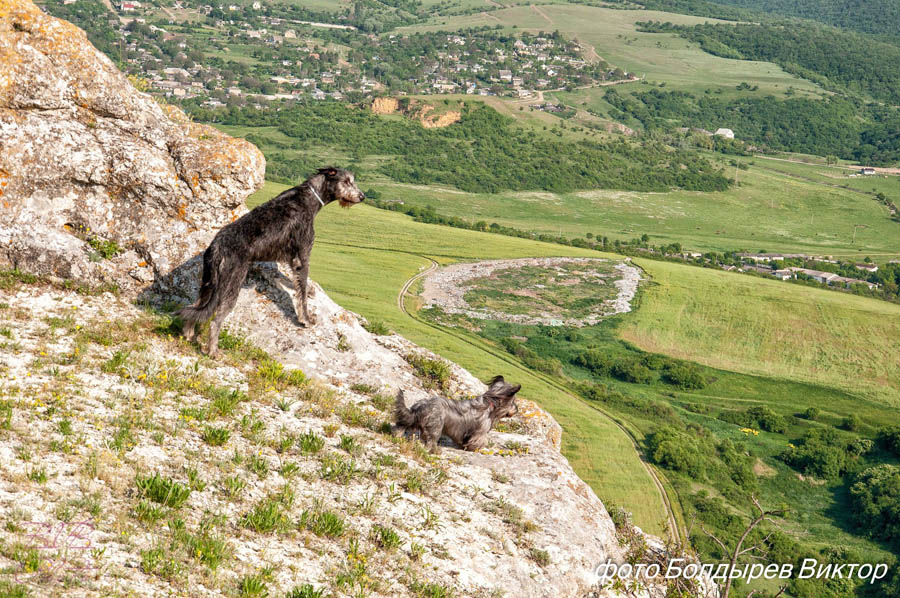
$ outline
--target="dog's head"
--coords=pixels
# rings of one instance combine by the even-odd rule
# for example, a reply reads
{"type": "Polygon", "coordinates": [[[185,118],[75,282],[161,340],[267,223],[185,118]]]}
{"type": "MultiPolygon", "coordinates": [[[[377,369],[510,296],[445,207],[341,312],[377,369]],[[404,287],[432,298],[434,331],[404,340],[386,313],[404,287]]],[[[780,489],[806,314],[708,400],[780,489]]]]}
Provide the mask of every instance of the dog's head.
{"type": "Polygon", "coordinates": [[[316,175],[321,175],[324,179],[322,190],[323,199],[327,201],[332,201],[337,200],[342,207],[348,208],[353,205],[364,201],[365,197],[364,193],[357,187],[353,173],[348,170],[334,167],[326,167],[318,170],[316,175]]]}
{"type": "Polygon", "coordinates": [[[506,382],[503,377],[498,375],[489,382],[488,390],[484,393],[483,398],[491,404],[490,411],[492,420],[496,421],[502,418],[514,416],[518,413],[518,409],[515,399],[515,394],[521,389],[521,385],[512,385],[506,382]]]}

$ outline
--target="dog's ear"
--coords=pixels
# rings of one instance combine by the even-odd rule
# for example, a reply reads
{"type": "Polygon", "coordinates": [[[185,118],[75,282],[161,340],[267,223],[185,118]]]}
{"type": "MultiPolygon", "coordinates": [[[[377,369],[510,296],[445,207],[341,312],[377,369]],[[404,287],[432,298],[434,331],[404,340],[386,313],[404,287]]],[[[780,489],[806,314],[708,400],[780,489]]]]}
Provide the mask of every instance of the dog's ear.
{"type": "Polygon", "coordinates": [[[322,174],[328,178],[334,178],[337,174],[337,169],[333,167],[326,167],[318,170],[318,174],[322,174]]]}
{"type": "Polygon", "coordinates": [[[488,386],[491,390],[500,388],[505,385],[505,381],[502,375],[497,375],[488,382],[488,386]]]}
{"type": "Polygon", "coordinates": [[[508,393],[511,398],[521,389],[521,384],[517,384],[517,385],[510,386],[508,390],[508,393]]]}

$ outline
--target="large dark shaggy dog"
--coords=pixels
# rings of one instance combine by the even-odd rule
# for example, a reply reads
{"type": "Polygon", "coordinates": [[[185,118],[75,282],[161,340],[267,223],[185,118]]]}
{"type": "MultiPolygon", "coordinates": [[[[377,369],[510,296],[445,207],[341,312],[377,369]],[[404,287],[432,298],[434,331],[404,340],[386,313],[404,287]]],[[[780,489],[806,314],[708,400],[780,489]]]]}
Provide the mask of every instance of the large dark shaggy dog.
{"type": "Polygon", "coordinates": [[[354,175],[348,170],[331,167],[321,169],[304,183],[283,192],[220,230],[204,253],[202,280],[198,302],[177,312],[183,322],[183,334],[189,340],[194,340],[197,323],[211,320],[207,354],[215,358],[218,354],[218,338],[222,323],[233,308],[252,262],[271,261],[286,263],[293,270],[295,290],[295,309],[300,325],[305,327],[316,323],[307,310],[307,281],[309,269],[309,259],[314,239],[314,219],[319,210],[332,201],[338,201],[343,208],[364,201],[365,196],[355,184],[354,175]]]}
{"type": "Polygon", "coordinates": [[[398,394],[395,404],[395,420],[400,431],[409,431],[418,433],[423,443],[434,453],[439,452],[438,441],[442,435],[448,437],[464,450],[474,451],[484,447],[487,443],[487,435],[498,420],[515,415],[519,411],[515,402],[515,395],[520,389],[522,385],[509,385],[502,376],[497,376],[490,381],[486,392],[478,398],[460,401],[437,396],[422,400],[410,407],[406,406],[403,391],[398,394]]]}

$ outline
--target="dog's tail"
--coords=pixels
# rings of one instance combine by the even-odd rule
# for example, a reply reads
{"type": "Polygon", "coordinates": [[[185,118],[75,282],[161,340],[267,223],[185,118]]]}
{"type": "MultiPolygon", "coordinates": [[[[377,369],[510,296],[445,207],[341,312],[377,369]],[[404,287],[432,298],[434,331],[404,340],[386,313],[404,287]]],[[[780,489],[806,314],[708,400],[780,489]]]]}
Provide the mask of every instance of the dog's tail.
{"type": "Polygon", "coordinates": [[[396,423],[399,427],[406,428],[412,427],[416,420],[415,416],[412,412],[406,405],[404,396],[404,392],[400,390],[397,395],[395,402],[394,414],[396,423]]]}
{"type": "Polygon", "coordinates": [[[185,307],[178,311],[177,315],[185,322],[205,322],[213,316],[219,304],[219,269],[216,264],[220,261],[217,246],[213,242],[204,253],[202,279],[198,301],[193,305],[185,307]]]}

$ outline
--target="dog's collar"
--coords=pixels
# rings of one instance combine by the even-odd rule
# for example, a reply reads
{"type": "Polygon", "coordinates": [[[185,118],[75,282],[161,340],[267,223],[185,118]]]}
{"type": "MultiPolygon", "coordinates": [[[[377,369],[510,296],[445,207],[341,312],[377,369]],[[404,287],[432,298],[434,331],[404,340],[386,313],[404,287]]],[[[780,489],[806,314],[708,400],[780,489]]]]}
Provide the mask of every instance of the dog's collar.
{"type": "Polygon", "coordinates": [[[325,204],[316,190],[312,185],[310,185],[310,189],[322,207],[325,207],[325,204]]]}

